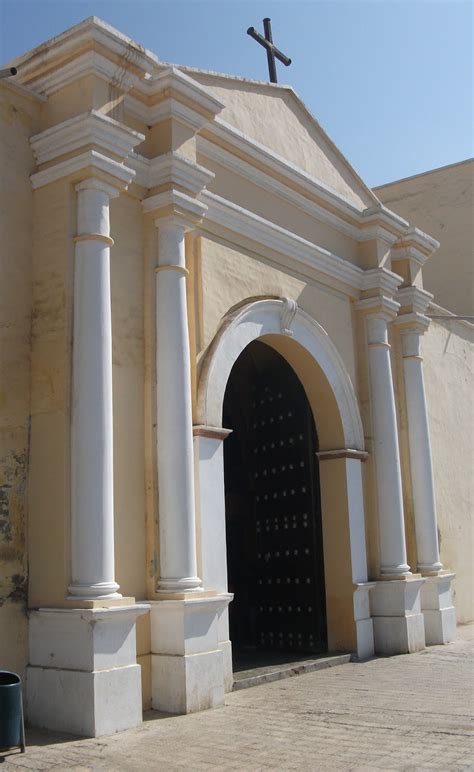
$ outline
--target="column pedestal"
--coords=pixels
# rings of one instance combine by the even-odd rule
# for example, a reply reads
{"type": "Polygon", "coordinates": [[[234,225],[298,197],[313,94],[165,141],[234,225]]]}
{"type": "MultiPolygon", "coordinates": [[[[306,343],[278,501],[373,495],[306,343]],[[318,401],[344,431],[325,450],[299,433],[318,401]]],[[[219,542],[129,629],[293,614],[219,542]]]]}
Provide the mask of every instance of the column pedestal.
{"type": "Polygon", "coordinates": [[[30,664],[27,670],[27,714],[30,723],[35,726],[94,738],[137,726],[142,722],[142,711],[140,666],[136,664],[136,639],[135,628],[136,618],[150,609],[148,604],[88,609],[41,609],[30,613],[29,631],[30,664]]]}
{"type": "Polygon", "coordinates": [[[151,601],[152,694],[152,709],[172,713],[185,714],[223,705],[225,688],[224,659],[225,652],[219,644],[219,617],[232,598],[231,594],[222,594],[211,597],[192,597],[188,599],[151,601]]]}
{"type": "Polygon", "coordinates": [[[432,576],[427,576],[421,592],[421,606],[424,617],[426,645],[445,644],[455,639],[456,631],[456,614],[454,606],[452,605],[451,584],[455,574],[447,572],[432,576]]]}
{"type": "Polygon", "coordinates": [[[421,593],[426,579],[413,577],[405,579],[382,581],[375,582],[370,594],[371,613],[373,621],[375,653],[385,655],[411,653],[425,649],[425,641],[424,618],[421,609],[421,593]]]}

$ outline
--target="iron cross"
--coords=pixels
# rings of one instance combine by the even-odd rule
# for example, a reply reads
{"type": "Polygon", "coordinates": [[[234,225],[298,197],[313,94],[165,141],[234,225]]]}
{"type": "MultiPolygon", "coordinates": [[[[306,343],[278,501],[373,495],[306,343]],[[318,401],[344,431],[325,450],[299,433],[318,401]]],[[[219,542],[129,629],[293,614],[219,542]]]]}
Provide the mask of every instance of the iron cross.
{"type": "Polygon", "coordinates": [[[270,18],[264,18],[263,21],[265,37],[256,31],[254,27],[248,27],[247,34],[249,35],[266,49],[269,72],[270,80],[271,83],[277,83],[277,76],[275,58],[282,62],[285,66],[289,66],[291,63],[291,59],[287,57],[275,47],[272,40],[271,23],[270,18]]]}

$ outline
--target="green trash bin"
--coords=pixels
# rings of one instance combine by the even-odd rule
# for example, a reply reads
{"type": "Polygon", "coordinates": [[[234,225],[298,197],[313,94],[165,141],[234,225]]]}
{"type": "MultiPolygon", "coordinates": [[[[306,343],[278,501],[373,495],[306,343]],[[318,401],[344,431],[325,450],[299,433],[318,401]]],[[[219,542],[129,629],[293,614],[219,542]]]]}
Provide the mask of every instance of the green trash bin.
{"type": "Polygon", "coordinates": [[[17,674],[7,671],[0,671],[0,751],[16,747],[20,747],[23,753],[25,749],[22,699],[21,678],[17,674]]]}

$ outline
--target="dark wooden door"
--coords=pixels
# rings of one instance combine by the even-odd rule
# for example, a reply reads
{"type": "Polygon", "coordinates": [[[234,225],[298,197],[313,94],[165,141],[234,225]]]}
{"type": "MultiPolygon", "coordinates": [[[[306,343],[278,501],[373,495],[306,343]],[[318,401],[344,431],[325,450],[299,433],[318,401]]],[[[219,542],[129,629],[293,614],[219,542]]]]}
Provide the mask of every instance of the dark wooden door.
{"type": "Polygon", "coordinates": [[[271,348],[261,343],[254,343],[246,350],[239,369],[239,359],[231,374],[230,387],[226,396],[225,417],[235,431],[226,451],[226,488],[229,492],[231,517],[227,522],[229,585],[236,595],[231,608],[231,631],[241,645],[300,653],[319,653],[327,649],[323,556],[318,465],[316,456],[317,438],[311,410],[301,383],[288,363],[271,348]],[[238,485],[229,478],[238,474],[238,485]]]}

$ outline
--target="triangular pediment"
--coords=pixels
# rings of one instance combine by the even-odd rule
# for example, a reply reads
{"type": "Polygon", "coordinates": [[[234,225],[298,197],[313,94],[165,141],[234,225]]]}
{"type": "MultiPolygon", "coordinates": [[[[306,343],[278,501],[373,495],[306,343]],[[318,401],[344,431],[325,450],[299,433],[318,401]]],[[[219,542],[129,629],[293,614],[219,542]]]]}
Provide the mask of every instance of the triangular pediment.
{"type": "Polygon", "coordinates": [[[361,210],[374,205],[378,201],[291,87],[273,85],[183,68],[192,77],[211,90],[225,106],[219,117],[249,138],[271,150],[278,156],[300,169],[361,210]]]}

